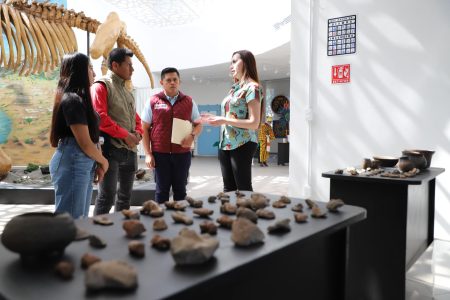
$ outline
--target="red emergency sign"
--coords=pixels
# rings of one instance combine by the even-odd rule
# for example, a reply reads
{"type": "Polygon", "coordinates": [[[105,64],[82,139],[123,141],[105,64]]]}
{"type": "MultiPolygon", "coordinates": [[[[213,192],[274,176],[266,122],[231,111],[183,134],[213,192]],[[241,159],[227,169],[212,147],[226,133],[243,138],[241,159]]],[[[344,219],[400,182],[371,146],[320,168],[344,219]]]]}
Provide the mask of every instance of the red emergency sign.
{"type": "Polygon", "coordinates": [[[343,65],[338,65],[332,66],[332,84],[341,83],[346,83],[350,82],[350,64],[347,64],[343,65]]]}

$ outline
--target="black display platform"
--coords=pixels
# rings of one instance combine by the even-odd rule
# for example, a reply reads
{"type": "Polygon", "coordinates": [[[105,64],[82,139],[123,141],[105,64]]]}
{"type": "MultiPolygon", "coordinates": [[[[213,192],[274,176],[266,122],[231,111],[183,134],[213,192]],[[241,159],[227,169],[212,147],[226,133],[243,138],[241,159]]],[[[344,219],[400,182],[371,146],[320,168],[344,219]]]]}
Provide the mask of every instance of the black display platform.
{"type": "Polygon", "coordinates": [[[349,264],[347,284],[347,293],[348,299],[371,299],[375,300],[396,299],[405,299],[405,275],[407,271],[433,240],[434,236],[435,192],[436,177],[445,171],[443,168],[430,168],[411,178],[389,178],[378,175],[369,177],[362,175],[355,176],[334,174],[334,171],[323,173],[323,177],[330,178],[330,198],[341,198],[348,204],[360,206],[367,209],[367,219],[351,228],[349,236],[349,264]]]}
{"type": "MultiPolygon", "coordinates": [[[[282,235],[267,235],[267,227],[275,221],[258,219],[258,225],[266,234],[265,243],[249,248],[236,248],[230,238],[231,230],[220,228],[216,237],[221,242],[212,260],[203,265],[191,267],[177,267],[170,253],[158,251],[150,247],[149,241],[157,233],[165,237],[174,237],[186,225],[172,223],[171,211],[166,211],[164,218],[169,226],[168,230],[155,233],[152,229],[154,218],[141,215],[141,220],[147,228],[145,236],[140,239],[146,244],[146,257],[141,259],[135,259],[129,256],[127,246],[130,239],[126,238],[122,226],[123,216],[119,213],[108,215],[115,221],[114,225],[105,227],[93,224],[90,219],[76,221],[79,226],[103,238],[109,245],[104,249],[95,249],[89,246],[87,241],[74,242],[66,249],[65,258],[73,261],[77,267],[72,281],[62,281],[54,275],[49,266],[31,270],[23,267],[18,255],[9,251],[0,244],[0,293],[8,299],[30,299],[38,295],[40,299],[160,299],[164,298],[177,299],[263,299],[289,299],[293,297],[301,299],[330,300],[348,299],[344,294],[347,253],[347,235],[350,226],[364,219],[366,215],[365,209],[345,204],[338,213],[329,213],[326,219],[309,219],[307,223],[299,224],[294,222],[291,206],[299,202],[305,204],[303,200],[293,198],[293,203],[283,209],[269,208],[275,212],[277,220],[290,217],[292,232],[282,235]],[[81,256],[87,252],[93,253],[104,260],[117,259],[126,261],[137,268],[139,285],[135,291],[128,293],[103,292],[92,294],[86,293],[84,282],[84,272],[79,266],[81,256]]],[[[212,204],[205,202],[205,207],[214,209],[213,221],[219,216],[219,202],[212,204]]],[[[199,232],[199,223],[204,220],[194,216],[194,224],[188,227],[199,232]]],[[[192,208],[187,208],[186,213],[192,217],[192,208]]],[[[271,200],[277,200],[279,196],[271,196],[271,200]]],[[[232,193],[232,203],[236,199],[232,193]]],[[[318,204],[325,210],[323,203],[318,204]]],[[[310,209],[304,209],[310,215],[310,209]]]]}
{"type": "Polygon", "coordinates": [[[285,163],[289,163],[289,143],[278,143],[278,147],[277,162],[278,165],[284,165],[285,163]]]}

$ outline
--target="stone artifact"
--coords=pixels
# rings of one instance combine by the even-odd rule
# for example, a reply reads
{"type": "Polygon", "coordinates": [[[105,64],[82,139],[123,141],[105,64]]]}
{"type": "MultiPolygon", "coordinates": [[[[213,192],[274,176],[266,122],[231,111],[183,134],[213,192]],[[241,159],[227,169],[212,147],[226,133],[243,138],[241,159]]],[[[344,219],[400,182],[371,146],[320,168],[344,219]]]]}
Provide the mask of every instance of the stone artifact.
{"type": "Polygon", "coordinates": [[[99,237],[95,235],[90,235],[89,238],[89,245],[95,248],[105,248],[107,245],[107,243],[99,237]]]}
{"type": "Polygon", "coordinates": [[[163,251],[168,250],[170,249],[171,241],[170,239],[166,238],[163,237],[157,234],[155,235],[154,235],[150,242],[151,246],[156,249],[159,250],[163,251]]]}
{"type": "Polygon", "coordinates": [[[302,212],[297,212],[295,213],[294,214],[294,218],[297,223],[303,223],[307,221],[308,217],[308,215],[302,212]]]}
{"type": "Polygon", "coordinates": [[[165,201],[164,204],[168,210],[169,209],[179,211],[184,211],[189,205],[189,203],[185,200],[181,200],[183,201],[165,201]]]}
{"type": "Polygon", "coordinates": [[[244,207],[249,208],[251,207],[250,200],[249,198],[240,197],[236,199],[236,206],[239,207],[244,207]]]}
{"type": "Polygon", "coordinates": [[[415,177],[419,172],[420,174],[420,170],[416,168],[414,168],[410,170],[405,172],[400,172],[400,170],[397,170],[395,169],[389,172],[386,172],[380,175],[381,177],[396,178],[404,178],[415,177]]]}
{"type": "Polygon", "coordinates": [[[311,209],[316,206],[318,205],[312,200],[310,199],[305,199],[305,203],[306,203],[309,209],[311,209]]]}
{"type": "Polygon", "coordinates": [[[134,290],[137,286],[137,272],[135,268],[123,261],[112,260],[110,261],[101,261],[90,266],[85,273],[85,285],[88,290],[116,289],[129,290],[134,290]]]}
{"type": "Polygon", "coordinates": [[[275,224],[268,226],[268,228],[267,229],[270,234],[281,233],[286,233],[291,231],[290,223],[290,219],[287,218],[276,222],[275,224]]]}
{"type": "Polygon", "coordinates": [[[66,246],[72,242],[76,236],[76,227],[72,217],[67,213],[61,213],[35,212],[19,215],[14,217],[7,223],[1,236],[2,243],[7,249],[20,254],[22,258],[45,256],[50,256],[54,254],[62,255],[66,246]]]}
{"type": "Polygon", "coordinates": [[[216,220],[220,225],[220,226],[224,228],[231,229],[234,221],[234,219],[226,215],[222,215],[216,220]]]}
{"type": "Polygon", "coordinates": [[[176,223],[182,223],[186,225],[192,225],[193,223],[193,219],[181,212],[178,211],[171,214],[172,218],[175,222],[176,223]]]}
{"type": "Polygon", "coordinates": [[[244,247],[249,246],[254,244],[263,243],[265,236],[259,227],[249,220],[245,218],[238,218],[233,222],[232,229],[231,239],[235,244],[235,245],[244,247]]]}
{"type": "Polygon", "coordinates": [[[256,211],[256,215],[260,218],[265,219],[274,219],[275,217],[275,213],[273,211],[266,209],[261,208],[256,211]]]}
{"type": "Polygon", "coordinates": [[[216,196],[209,196],[208,198],[208,202],[211,203],[215,203],[217,198],[216,196]]]}
{"type": "Polygon", "coordinates": [[[158,203],[152,200],[149,200],[144,202],[140,212],[145,215],[149,215],[153,217],[160,217],[164,215],[164,209],[161,207],[160,207],[158,203]]]}
{"type": "Polygon", "coordinates": [[[210,218],[208,217],[214,213],[214,211],[213,210],[205,208],[197,208],[193,210],[193,213],[201,217],[206,218],[210,218]]]}
{"type": "Polygon", "coordinates": [[[367,169],[372,168],[372,162],[370,158],[364,158],[362,163],[361,166],[362,169],[367,169]]]}
{"type": "Polygon", "coordinates": [[[98,257],[90,253],[85,253],[81,258],[81,267],[82,269],[86,269],[93,264],[98,262],[102,260],[98,257]]]}
{"type": "Polygon", "coordinates": [[[146,231],[145,227],[144,226],[140,221],[136,220],[127,220],[123,222],[123,226],[122,226],[126,233],[127,237],[131,238],[135,238],[141,236],[142,233],[146,231]]]}
{"type": "Polygon", "coordinates": [[[236,214],[237,218],[245,218],[253,222],[253,223],[257,223],[258,216],[257,215],[254,211],[248,208],[243,207],[239,207],[241,208],[238,208],[236,214]]]}
{"type": "Polygon", "coordinates": [[[314,206],[312,209],[312,211],[311,216],[315,218],[326,218],[326,212],[323,212],[318,206],[314,206]]]}
{"type": "Polygon", "coordinates": [[[64,260],[59,262],[58,262],[55,267],[55,273],[61,278],[67,280],[73,278],[73,274],[75,269],[73,263],[72,263],[69,261],[64,260]]]}
{"type": "Polygon", "coordinates": [[[199,224],[201,233],[207,233],[211,235],[215,235],[217,232],[217,227],[214,222],[207,220],[206,220],[199,224]]]}
{"type": "Polygon", "coordinates": [[[144,243],[134,240],[128,243],[128,248],[130,255],[134,256],[135,257],[141,258],[145,256],[145,248],[144,243]]]}
{"type": "Polygon", "coordinates": [[[230,195],[227,194],[223,192],[219,192],[217,195],[217,198],[223,198],[221,197],[226,198],[230,198],[230,195]]]}
{"type": "Polygon", "coordinates": [[[251,195],[250,204],[250,208],[256,211],[256,210],[267,207],[269,205],[270,201],[267,197],[259,193],[254,193],[251,195]]]}
{"type": "Polygon", "coordinates": [[[230,201],[230,197],[220,197],[218,198],[222,205],[226,203],[229,203],[230,201]]]}
{"type": "Polygon", "coordinates": [[[137,180],[143,179],[146,173],[147,172],[143,169],[138,169],[135,174],[136,179],[139,179],[137,180]]]}
{"type": "Polygon", "coordinates": [[[140,214],[139,210],[134,210],[124,209],[121,211],[124,216],[128,219],[132,219],[139,220],[140,218],[140,214]]]}
{"type": "MultiPolygon", "coordinates": [[[[10,157],[3,151],[1,147],[0,148],[0,181],[4,179],[8,174],[12,167],[12,162],[10,157]]],[[[1,64],[1,58],[0,60],[0,66],[1,64]]]]}
{"type": "Polygon", "coordinates": [[[303,212],[303,204],[299,203],[297,204],[295,204],[291,209],[292,211],[297,212],[303,212]]]}
{"type": "Polygon", "coordinates": [[[237,208],[237,207],[229,202],[225,202],[225,203],[221,205],[220,210],[221,213],[232,215],[236,214],[237,208]]]}
{"type": "Polygon", "coordinates": [[[341,175],[343,174],[344,170],[342,169],[338,169],[334,171],[334,174],[341,175]]]}
{"type": "Polygon", "coordinates": [[[0,47],[1,51],[0,62],[5,68],[21,75],[39,74],[54,69],[60,65],[62,58],[65,54],[78,51],[77,43],[73,28],[75,27],[87,32],[96,34],[90,50],[91,58],[96,59],[102,55],[104,59],[102,71],[106,75],[106,57],[116,43],[120,48],[129,48],[143,65],[150,79],[150,86],[154,88],[154,80],[148,65],[136,42],[127,35],[125,22],[121,22],[116,12],[109,13],[107,20],[103,24],[96,20],[85,16],[83,12],[78,13],[72,10],[68,10],[61,6],[49,2],[39,3],[33,0],[30,4],[25,0],[8,0],[2,6],[2,13],[0,17],[5,39],[0,39],[0,47]],[[10,49],[6,53],[5,49],[10,49]]]}
{"type": "Polygon", "coordinates": [[[341,199],[330,199],[326,206],[329,211],[333,212],[337,212],[339,208],[343,206],[344,205],[344,201],[341,199]]]}
{"type": "Polygon", "coordinates": [[[237,190],[235,192],[236,197],[239,198],[241,197],[245,197],[245,194],[237,190]]]}
{"type": "Polygon", "coordinates": [[[114,223],[110,218],[105,215],[98,215],[93,218],[93,223],[95,224],[107,226],[113,225],[114,223]]]}
{"type": "Polygon", "coordinates": [[[279,200],[277,200],[272,203],[272,207],[277,208],[284,208],[288,205],[284,202],[279,200]]]}
{"type": "Polygon", "coordinates": [[[278,201],[282,202],[286,204],[290,204],[291,203],[291,199],[288,197],[283,195],[283,196],[280,197],[278,201]]]}
{"type": "Polygon", "coordinates": [[[208,235],[198,235],[195,231],[184,228],[179,232],[179,235],[172,239],[171,244],[171,253],[177,265],[190,265],[201,264],[209,260],[213,255],[219,245],[219,241],[216,239],[208,235]]]}
{"type": "Polygon", "coordinates": [[[203,205],[203,201],[201,200],[196,200],[191,197],[187,196],[186,196],[185,200],[188,202],[191,207],[196,208],[201,208],[203,205]]]}
{"type": "Polygon", "coordinates": [[[164,219],[160,218],[158,219],[156,219],[153,223],[153,228],[155,231],[159,231],[166,230],[168,227],[164,219]]]}

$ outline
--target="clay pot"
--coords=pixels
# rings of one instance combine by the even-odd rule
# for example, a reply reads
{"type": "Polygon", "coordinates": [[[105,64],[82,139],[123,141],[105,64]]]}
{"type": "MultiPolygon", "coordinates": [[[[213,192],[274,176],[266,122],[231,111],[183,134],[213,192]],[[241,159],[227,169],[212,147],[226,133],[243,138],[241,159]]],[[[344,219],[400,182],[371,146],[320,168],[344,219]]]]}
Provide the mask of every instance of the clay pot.
{"type": "Polygon", "coordinates": [[[407,156],[413,163],[415,168],[421,169],[425,169],[427,165],[427,161],[424,156],[424,155],[419,152],[415,151],[407,150],[402,151],[402,153],[403,156],[407,156]]]}
{"type": "Polygon", "coordinates": [[[393,167],[397,164],[398,160],[398,158],[390,156],[373,156],[373,158],[375,161],[379,161],[379,163],[378,163],[380,167],[393,167]]]}
{"type": "Polygon", "coordinates": [[[414,162],[410,160],[408,156],[403,156],[399,158],[398,165],[399,170],[403,172],[407,172],[415,168],[414,162]]]}
{"type": "Polygon", "coordinates": [[[69,214],[65,213],[60,214],[56,213],[39,212],[27,213],[13,217],[5,226],[1,239],[2,244],[8,249],[19,254],[24,258],[29,257],[37,257],[57,255],[62,255],[66,246],[74,240],[76,235],[76,227],[73,219],[69,214]]]}
{"type": "Polygon", "coordinates": [[[435,152],[436,151],[428,150],[419,150],[413,149],[415,150],[408,150],[411,151],[418,152],[422,154],[425,158],[427,163],[426,164],[425,168],[429,168],[431,164],[432,157],[435,152]]]}

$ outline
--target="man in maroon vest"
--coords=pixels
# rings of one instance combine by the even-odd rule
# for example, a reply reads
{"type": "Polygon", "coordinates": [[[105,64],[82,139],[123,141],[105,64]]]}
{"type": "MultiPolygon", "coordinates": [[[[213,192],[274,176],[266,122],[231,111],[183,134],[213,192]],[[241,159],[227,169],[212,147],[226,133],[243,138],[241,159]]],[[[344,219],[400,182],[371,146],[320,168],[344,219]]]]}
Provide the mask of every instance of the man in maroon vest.
{"type": "Polygon", "coordinates": [[[171,186],[172,188],[174,201],[185,200],[187,180],[191,163],[191,146],[196,136],[201,133],[202,127],[199,120],[200,116],[196,103],[188,96],[179,91],[180,77],[178,70],[175,68],[166,68],[161,71],[161,78],[160,83],[163,87],[163,91],[151,97],[150,101],[146,103],[142,113],[143,137],[143,145],[146,156],[145,162],[148,167],[155,169],[156,192],[156,201],[162,203],[169,200],[169,194],[171,186]],[[189,121],[192,125],[192,129],[181,140],[180,144],[172,143],[172,129],[174,117],[181,120],[189,121]]]}

